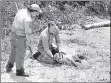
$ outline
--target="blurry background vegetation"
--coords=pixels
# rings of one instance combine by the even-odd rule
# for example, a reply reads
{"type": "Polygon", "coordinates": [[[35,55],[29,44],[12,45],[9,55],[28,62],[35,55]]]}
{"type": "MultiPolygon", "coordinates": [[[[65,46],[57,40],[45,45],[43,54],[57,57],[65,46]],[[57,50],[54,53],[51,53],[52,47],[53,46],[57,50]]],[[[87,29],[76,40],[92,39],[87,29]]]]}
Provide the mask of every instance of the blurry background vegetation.
{"type": "MultiPolygon", "coordinates": [[[[104,18],[108,19],[110,15],[110,3],[107,1],[15,1],[17,2],[11,1],[2,1],[1,12],[2,24],[1,22],[2,26],[1,24],[2,30],[2,39],[6,36],[8,36],[9,35],[11,26],[15,15],[17,11],[17,9],[25,8],[26,7],[31,4],[35,3],[39,4],[43,11],[43,16],[41,21],[40,19],[35,21],[34,23],[33,30],[34,32],[32,33],[39,33],[44,29],[47,22],[47,21],[52,20],[54,20],[59,27],[60,29],[66,25],[79,24],[77,25],[86,24],[89,20],[88,16],[95,17],[95,16],[102,19],[103,18],[104,18]]],[[[93,18],[90,18],[90,22],[91,20],[93,18]]],[[[65,29],[67,29],[66,27],[65,29]]]]}
{"type": "MultiPolygon", "coordinates": [[[[2,1],[1,10],[0,8],[1,14],[1,26],[2,30],[1,49],[1,74],[5,73],[5,65],[6,65],[11,51],[10,32],[11,26],[18,8],[19,9],[24,8],[33,3],[35,3],[39,4],[43,12],[43,16],[41,19],[37,19],[34,23],[32,27],[33,29],[32,42],[32,46],[34,50],[37,50],[38,40],[39,35],[42,30],[46,27],[47,23],[47,21],[52,20],[54,20],[60,29],[61,44],[67,52],[73,55],[75,48],[79,54],[84,56],[88,58],[87,60],[88,66],[85,63],[80,66],[84,66],[79,70],[72,67],[66,67],[62,66],[58,67],[52,66],[50,68],[47,66],[42,66],[37,62],[32,62],[36,60],[30,59],[29,60],[29,56],[26,55],[25,60],[27,64],[26,63],[26,68],[30,70],[35,70],[34,72],[30,72],[30,75],[35,76],[39,76],[40,74],[40,79],[48,79],[50,78],[54,82],[65,81],[74,82],[76,81],[81,82],[85,81],[92,82],[109,82],[110,80],[110,73],[111,75],[110,68],[110,27],[102,27],[96,28],[89,30],[82,30],[81,25],[93,23],[108,20],[106,19],[110,20],[110,14],[111,14],[110,10],[111,6],[109,1],[67,1],[17,1],[8,1],[4,0],[6,1],[2,1]],[[53,71],[54,69],[54,72],[50,75],[49,76],[49,71],[53,71]],[[84,67],[87,67],[87,69],[84,69],[84,67]],[[86,77],[83,76],[86,75],[86,77]],[[36,72],[38,71],[39,73],[36,72]],[[59,71],[60,73],[57,72],[59,71]]],[[[8,79],[6,77],[6,76],[4,78],[8,79]]]]}

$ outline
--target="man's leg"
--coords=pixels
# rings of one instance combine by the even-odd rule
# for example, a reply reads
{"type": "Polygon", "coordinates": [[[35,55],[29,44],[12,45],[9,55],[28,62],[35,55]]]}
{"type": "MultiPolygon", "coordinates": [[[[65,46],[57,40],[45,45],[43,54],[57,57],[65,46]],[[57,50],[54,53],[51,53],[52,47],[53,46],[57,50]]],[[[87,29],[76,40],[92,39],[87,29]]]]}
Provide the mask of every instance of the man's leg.
{"type": "Polygon", "coordinates": [[[24,59],[26,52],[26,37],[18,37],[17,43],[16,54],[16,75],[19,76],[27,76],[29,75],[25,75],[24,68],[24,59]]]}
{"type": "Polygon", "coordinates": [[[34,54],[33,55],[33,59],[37,60],[37,59],[41,54],[39,51],[34,54]]]}
{"type": "Polygon", "coordinates": [[[55,63],[55,60],[49,57],[46,52],[42,49],[43,50],[39,50],[39,51],[41,54],[37,59],[38,61],[46,63],[51,64],[55,63]]]}
{"type": "Polygon", "coordinates": [[[9,55],[9,59],[7,64],[6,67],[6,72],[10,72],[14,65],[16,54],[16,38],[14,34],[12,32],[11,37],[11,54],[9,55]]]}

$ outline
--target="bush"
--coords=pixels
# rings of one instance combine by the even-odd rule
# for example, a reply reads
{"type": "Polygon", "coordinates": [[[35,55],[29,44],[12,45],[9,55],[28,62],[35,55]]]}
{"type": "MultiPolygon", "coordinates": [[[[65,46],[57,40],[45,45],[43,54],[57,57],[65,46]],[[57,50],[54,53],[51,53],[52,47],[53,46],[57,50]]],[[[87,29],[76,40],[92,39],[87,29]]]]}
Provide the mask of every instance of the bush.
{"type": "Polygon", "coordinates": [[[58,26],[60,27],[61,25],[68,24],[76,24],[74,23],[79,24],[84,23],[83,20],[84,22],[85,15],[102,16],[108,16],[108,12],[110,12],[109,8],[110,8],[108,4],[111,4],[106,2],[100,1],[91,1],[93,2],[85,1],[16,1],[18,2],[10,1],[4,1],[4,2],[1,7],[1,11],[2,25],[2,38],[3,38],[7,35],[9,35],[12,23],[15,15],[17,11],[17,7],[19,9],[24,8],[33,3],[35,3],[39,4],[43,11],[43,15],[42,20],[36,20],[33,25],[33,28],[34,32],[38,32],[40,33],[47,25],[47,21],[51,20],[55,21],[58,26]]]}
{"type": "Polygon", "coordinates": [[[97,15],[102,16],[107,16],[108,14],[108,8],[107,10],[108,6],[108,3],[106,2],[100,1],[97,1],[93,2],[89,2],[91,3],[87,5],[87,9],[86,10],[87,12],[86,13],[91,15],[91,14],[95,15],[99,16],[97,15]]]}

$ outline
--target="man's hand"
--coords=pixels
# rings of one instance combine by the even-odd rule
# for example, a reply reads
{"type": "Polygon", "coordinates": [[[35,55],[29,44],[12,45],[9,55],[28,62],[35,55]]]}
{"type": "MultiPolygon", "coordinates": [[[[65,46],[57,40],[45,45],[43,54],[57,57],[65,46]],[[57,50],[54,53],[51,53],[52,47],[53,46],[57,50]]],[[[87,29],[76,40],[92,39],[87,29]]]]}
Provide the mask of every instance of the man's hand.
{"type": "Polygon", "coordinates": [[[27,42],[27,46],[30,51],[30,56],[31,58],[33,53],[32,48],[32,40],[31,36],[32,38],[31,34],[26,34],[27,42]]]}
{"type": "Polygon", "coordinates": [[[27,46],[29,49],[32,55],[32,45],[30,40],[27,40],[27,46]]]}

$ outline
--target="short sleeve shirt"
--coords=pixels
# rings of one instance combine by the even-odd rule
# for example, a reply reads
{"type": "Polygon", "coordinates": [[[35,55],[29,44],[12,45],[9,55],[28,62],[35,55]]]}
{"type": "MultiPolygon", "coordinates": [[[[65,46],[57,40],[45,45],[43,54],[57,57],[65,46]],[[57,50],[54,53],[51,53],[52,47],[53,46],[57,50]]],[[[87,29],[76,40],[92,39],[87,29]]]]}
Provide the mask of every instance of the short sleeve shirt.
{"type": "Polygon", "coordinates": [[[59,36],[58,33],[59,35],[58,31],[56,35],[49,35],[48,30],[48,28],[47,28],[45,29],[44,29],[40,35],[39,40],[38,46],[38,50],[50,49],[52,46],[52,42],[55,36],[55,39],[57,43],[60,42],[59,36]]]}
{"type": "Polygon", "coordinates": [[[30,26],[32,22],[31,16],[29,14],[27,10],[28,9],[20,9],[17,13],[14,19],[14,21],[12,25],[12,32],[16,33],[18,35],[22,36],[26,36],[27,33],[32,33],[31,27],[30,26]]]}

